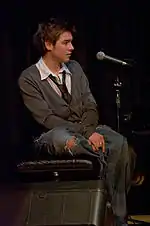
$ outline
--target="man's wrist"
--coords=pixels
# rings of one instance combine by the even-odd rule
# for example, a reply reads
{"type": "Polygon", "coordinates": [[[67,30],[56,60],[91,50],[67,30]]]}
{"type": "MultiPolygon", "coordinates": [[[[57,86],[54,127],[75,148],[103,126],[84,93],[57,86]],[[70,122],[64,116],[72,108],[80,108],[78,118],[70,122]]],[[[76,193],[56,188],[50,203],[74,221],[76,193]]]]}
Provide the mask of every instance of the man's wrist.
{"type": "Polygon", "coordinates": [[[83,134],[86,139],[89,139],[95,131],[96,130],[91,129],[93,130],[88,130],[83,133],[85,134],[83,134]]]}

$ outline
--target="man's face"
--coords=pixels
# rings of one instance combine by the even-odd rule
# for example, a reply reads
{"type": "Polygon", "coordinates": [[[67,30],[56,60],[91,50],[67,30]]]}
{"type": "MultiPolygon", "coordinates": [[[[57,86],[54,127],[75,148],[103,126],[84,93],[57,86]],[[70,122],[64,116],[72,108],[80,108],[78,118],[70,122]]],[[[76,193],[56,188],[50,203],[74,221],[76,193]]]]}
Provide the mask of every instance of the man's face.
{"type": "Polygon", "coordinates": [[[73,50],[74,50],[74,48],[72,44],[73,37],[72,36],[71,32],[67,31],[65,32],[63,32],[60,36],[55,45],[51,45],[51,49],[50,50],[52,57],[60,63],[69,61],[71,55],[73,50]]]}

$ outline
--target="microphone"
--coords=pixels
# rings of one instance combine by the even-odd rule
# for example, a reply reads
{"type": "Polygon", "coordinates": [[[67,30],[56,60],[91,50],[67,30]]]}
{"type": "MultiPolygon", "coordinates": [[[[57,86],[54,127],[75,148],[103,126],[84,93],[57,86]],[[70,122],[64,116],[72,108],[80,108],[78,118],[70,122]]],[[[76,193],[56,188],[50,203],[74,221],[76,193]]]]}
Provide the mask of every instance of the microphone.
{"type": "Polygon", "coordinates": [[[116,63],[122,64],[124,66],[131,66],[126,62],[113,57],[107,55],[103,52],[101,51],[96,54],[96,58],[99,60],[109,60],[116,63]]]}

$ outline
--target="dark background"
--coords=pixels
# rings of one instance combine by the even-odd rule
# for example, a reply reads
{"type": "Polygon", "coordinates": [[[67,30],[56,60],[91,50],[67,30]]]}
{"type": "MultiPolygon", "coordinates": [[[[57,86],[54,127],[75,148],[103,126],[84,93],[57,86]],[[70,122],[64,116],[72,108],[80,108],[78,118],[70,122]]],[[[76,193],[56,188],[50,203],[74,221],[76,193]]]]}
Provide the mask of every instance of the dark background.
{"type": "MultiPolygon", "coordinates": [[[[127,130],[129,134],[133,130],[149,126],[149,112],[150,105],[149,100],[150,94],[149,87],[150,83],[149,66],[149,41],[150,9],[148,5],[148,1],[130,1],[120,0],[91,1],[90,3],[87,1],[38,1],[15,0],[10,2],[6,1],[1,3],[0,14],[0,50],[1,74],[0,78],[1,82],[1,146],[1,167],[2,175],[10,175],[4,172],[10,172],[12,161],[16,157],[16,153],[22,152],[23,138],[23,121],[17,81],[22,70],[34,63],[38,60],[38,56],[32,45],[32,36],[36,30],[37,26],[40,21],[50,17],[61,16],[67,18],[75,24],[77,31],[77,36],[74,41],[75,47],[75,51],[72,58],[79,61],[87,75],[89,79],[92,91],[97,101],[99,107],[101,122],[116,128],[116,116],[115,91],[113,84],[118,74],[123,84],[121,91],[121,127],[122,133],[127,130]],[[103,51],[108,55],[122,59],[127,59],[133,62],[133,67],[129,68],[124,68],[110,62],[98,61],[95,54],[99,51],[103,51]],[[125,114],[130,114],[132,111],[132,121],[125,123],[123,119],[125,114]]],[[[142,151],[147,148],[147,144],[144,143],[146,147],[142,147],[142,151]]],[[[146,155],[144,162],[149,160],[146,155]]]]}

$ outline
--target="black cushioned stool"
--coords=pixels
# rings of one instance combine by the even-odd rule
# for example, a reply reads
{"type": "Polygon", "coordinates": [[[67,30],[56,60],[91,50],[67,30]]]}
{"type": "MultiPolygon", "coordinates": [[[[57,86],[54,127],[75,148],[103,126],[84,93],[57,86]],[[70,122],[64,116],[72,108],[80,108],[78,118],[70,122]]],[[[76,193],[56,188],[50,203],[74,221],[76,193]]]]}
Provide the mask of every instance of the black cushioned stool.
{"type": "Polygon", "coordinates": [[[19,177],[22,181],[21,185],[22,189],[28,191],[22,214],[22,219],[24,219],[24,225],[33,226],[48,226],[58,225],[67,226],[76,225],[87,225],[100,226],[104,225],[107,198],[107,194],[105,186],[105,180],[100,177],[98,168],[95,168],[92,161],[83,158],[81,159],[68,159],[28,161],[19,163],[18,166],[19,177]]]}

